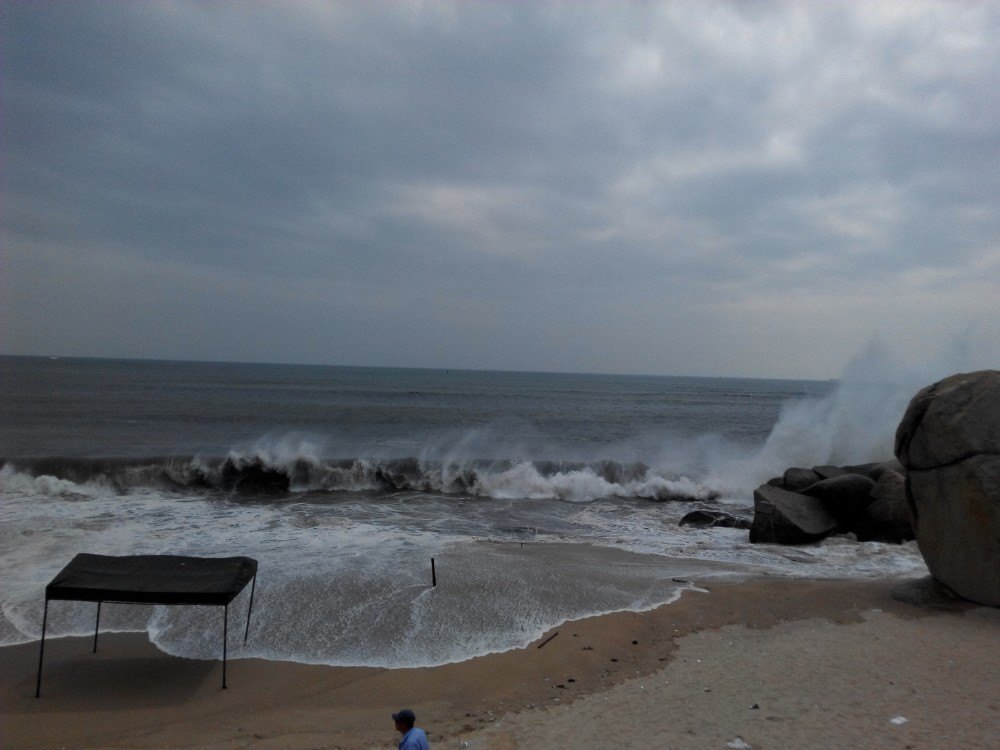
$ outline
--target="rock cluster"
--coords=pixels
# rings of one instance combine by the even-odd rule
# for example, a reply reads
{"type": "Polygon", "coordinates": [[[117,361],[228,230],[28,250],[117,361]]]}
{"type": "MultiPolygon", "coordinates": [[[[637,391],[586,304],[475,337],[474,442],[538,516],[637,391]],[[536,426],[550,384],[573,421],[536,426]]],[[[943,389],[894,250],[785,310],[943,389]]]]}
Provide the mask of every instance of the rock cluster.
{"type": "Polygon", "coordinates": [[[954,375],[921,390],[912,400],[897,430],[895,444],[896,454],[908,473],[906,495],[914,513],[917,543],[932,575],[960,596],[987,605],[1000,606],[1000,371],[990,370],[954,375]]]}
{"type": "Polygon", "coordinates": [[[754,517],[750,530],[750,542],[762,543],[801,544],[818,541],[833,534],[854,533],[860,541],[902,542],[915,538],[910,511],[905,492],[905,468],[897,461],[850,466],[818,466],[811,468],[792,467],[754,491],[754,517]]]}

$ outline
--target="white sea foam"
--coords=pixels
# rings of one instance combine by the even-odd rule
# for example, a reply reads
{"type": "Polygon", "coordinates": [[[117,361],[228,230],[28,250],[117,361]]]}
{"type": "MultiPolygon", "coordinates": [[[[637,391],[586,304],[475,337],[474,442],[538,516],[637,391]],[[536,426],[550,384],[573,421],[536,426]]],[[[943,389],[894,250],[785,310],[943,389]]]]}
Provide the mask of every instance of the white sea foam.
{"type": "Polygon", "coordinates": [[[16,471],[10,464],[5,464],[0,469],[0,492],[24,495],[35,495],[43,497],[84,498],[91,497],[105,491],[107,488],[100,487],[85,483],[81,484],[49,475],[34,476],[16,471]]]}
{"type": "MultiPolygon", "coordinates": [[[[922,564],[913,545],[894,547],[832,540],[807,550],[747,544],[745,532],[724,529],[700,530],[677,526],[680,515],[697,503],[644,503],[608,498],[587,503],[540,499],[457,499],[413,491],[391,495],[344,496],[331,503],[311,494],[278,504],[136,487],[123,493],[101,483],[54,482],[5,469],[0,473],[3,522],[0,526],[0,601],[4,618],[0,638],[6,644],[38,637],[44,585],[76,552],[115,554],[166,553],[201,555],[249,554],[261,562],[248,645],[234,644],[230,654],[319,663],[394,666],[436,664],[521,646],[561,621],[609,611],[650,608],[678,596],[674,577],[699,580],[763,573],[824,577],[887,575],[919,570],[922,564]],[[439,587],[430,591],[429,558],[437,557],[439,587]],[[483,542],[501,539],[528,540],[526,545],[483,542]]],[[[198,658],[217,658],[219,615],[208,608],[109,606],[102,613],[102,629],[147,630],[158,646],[172,653],[198,658]]],[[[93,605],[58,602],[49,609],[51,635],[84,634],[93,628],[93,605]]],[[[245,616],[245,594],[230,608],[231,624],[245,616]]]]}
{"type": "Polygon", "coordinates": [[[507,499],[523,498],[532,499],[557,499],[575,502],[587,502],[606,497],[637,498],[660,500],[680,499],[689,500],[708,500],[712,494],[708,488],[684,477],[674,480],[654,475],[647,475],[642,480],[627,482],[611,482],[599,476],[590,468],[558,472],[550,476],[543,476],[531,462],[521,462],[509,469],[496,472],[478,472],[476,482],[471,489],[474,494],[492,498],[507,499]]]}

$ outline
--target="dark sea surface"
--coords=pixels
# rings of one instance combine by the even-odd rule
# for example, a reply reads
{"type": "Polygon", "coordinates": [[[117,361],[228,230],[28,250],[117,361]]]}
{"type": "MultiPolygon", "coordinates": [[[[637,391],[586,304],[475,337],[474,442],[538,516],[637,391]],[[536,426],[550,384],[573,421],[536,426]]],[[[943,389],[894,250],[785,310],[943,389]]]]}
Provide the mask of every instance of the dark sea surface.
{"type": "MultiPolygon", "coordinates": [[[[753,575],[867,576],[911,571],[922,566],[916,549],[836,540],[805,550],[748,545],[745,530],[680,528],[678,518],[695,507],[719,507],[749,518],[752,487],[788,466],[880,459],[898,407],[896,394],[808,381],[0,357],[0,608],[0,644],[37,638],[44,585],[75,553],[253,555],[261,565],[250,640],[231,654],[322,663],[391,666],[436,664],[522,645],[562,620],[621,609],[644,609],[670,601],[692,586],[674,581],[753,575]],[[439,587],[429,587],[429,559],[437,558],[439,587]]],[[[195,609],[114,605],[101,619],[107,629],[145,630],[164,651],[213,659],[217,638],[211,615],[195,609]]],[[[92,627],[92,605],[61,603],[51,615],[50,633],[83,633],[92,627]]]]}
{"type": "Polygon", "coordinates": [[[511,458],[503,450],[516,450],[528,458],[600,458],[602,450],[618,456],[630,443],[666,431],[683,437],[711,433],[748,445],[762,443],[774,425],[783,404],[790,400],[828,395],[832,382],[467,371],[244,364],[24,358],[0,358],[1,408],[0,455],[123,457],[206,452],[223,456],[234,444],[270,435],[297,432],[315,435],[336,457],[417,455],[426,449],[447,450],[475,429],[491,432],[481,449],[497,458],[511,458]]]}

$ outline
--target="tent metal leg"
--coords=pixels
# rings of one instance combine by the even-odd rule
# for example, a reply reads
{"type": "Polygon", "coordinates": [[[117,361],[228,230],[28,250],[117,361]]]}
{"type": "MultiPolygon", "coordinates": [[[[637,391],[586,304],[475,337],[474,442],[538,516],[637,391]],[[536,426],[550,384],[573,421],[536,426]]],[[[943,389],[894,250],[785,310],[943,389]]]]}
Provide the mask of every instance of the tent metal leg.
{"type": "Polygon", "coordinates": [[[250,597],[248,609],[247,620],[245,632],[244,643],[246,643],[248,636],[250,621],[250,617],[252,609],[255,588],[256,574],[255,574],[252,580],[252,584],[250,597]]]}
{"type": "Polygon", "coordinates": [[[97,647],[99,626],[102,602],[98,600],[97,605],[97,610],[93,643],[93,653],[97,653],[97,647]]]}
{"type": "Polygon", "coordinates": [[[39,656],[39,664],[36,685],[36,698],[40,697],[40,690],[45,637],[47,622],[48,596],[47,598],[46,596],[43,617],[43,623],[40,643],[39,656]]]}
{"type": "Polygon", "coordinates": [[[226,680],[227,643],[228,629],[228,605],[224,605],[224,626],[223,649],[223,670],[222,689],[227,689],[226,680]]]}

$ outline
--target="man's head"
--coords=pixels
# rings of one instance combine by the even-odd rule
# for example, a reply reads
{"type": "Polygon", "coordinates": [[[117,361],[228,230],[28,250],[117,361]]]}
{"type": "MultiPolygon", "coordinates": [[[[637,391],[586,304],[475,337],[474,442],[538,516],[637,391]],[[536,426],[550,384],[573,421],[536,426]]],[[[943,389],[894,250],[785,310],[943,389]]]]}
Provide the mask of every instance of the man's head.
{"type": "Polygon", "coordinates": [[[396,713],[392,713],[392,717],[395,723],[396,730],[404,734],[414,727],[415,721],[415,715],[413,711],[409,709],[402,709],[396,713]]]}

